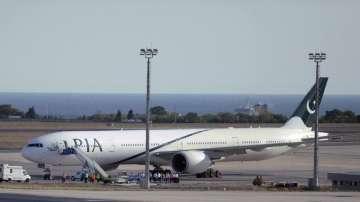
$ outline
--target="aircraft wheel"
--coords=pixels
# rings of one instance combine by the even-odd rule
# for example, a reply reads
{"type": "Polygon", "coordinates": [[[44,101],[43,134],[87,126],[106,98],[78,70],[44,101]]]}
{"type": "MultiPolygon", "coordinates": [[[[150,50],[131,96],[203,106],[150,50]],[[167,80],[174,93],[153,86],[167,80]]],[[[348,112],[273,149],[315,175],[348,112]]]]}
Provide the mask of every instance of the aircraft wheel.
{"type": "Polygon", "coordinates": [[[221,178],[222,177],[222,173],[220,171],[216,170],[215,173],[215,177],[217,178],[221,178]]]}
{"type": "Polygon", "coordinates": [[[213,169],[210,169],[208,170],[209,178],[211,178],[215,177],[215,173],[213,169]]]}

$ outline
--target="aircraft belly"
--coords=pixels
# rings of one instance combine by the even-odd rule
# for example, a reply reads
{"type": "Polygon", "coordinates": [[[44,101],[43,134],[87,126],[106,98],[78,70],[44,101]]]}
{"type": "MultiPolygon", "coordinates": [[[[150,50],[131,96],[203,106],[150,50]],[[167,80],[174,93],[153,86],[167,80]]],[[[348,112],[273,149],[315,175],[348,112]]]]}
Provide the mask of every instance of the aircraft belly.
{"type": "MultiPolygon", "coordinates": [[[[54,155],[48,155],[51,157],[45,160],[47,164],[56,165],[73,166],[82,165],[81,161],[77,158],[75,154],[64,155],[60,155],[57,151],[54,155]]],[[[123,158],[121,154],[119,153],[113,152],[105,153],[107,152],[95,153],[85,152],[86,155],[91,159],[97,162],[98,164],[103,165],[110,164],[117,161],[122,158],[123,158]]]]}
{"type": "Polygon", "coordinates": [[[260,151],[250,150],[252,149],[246,149],[246,153],[242,154],[231,155],[226,157],[221,161],[256,161],[268,159],[276,157],[285,153],[289,151],[291,148],[287,146],[279,146],[277,147],[269,147],[264,149],[260,151]]]}
{"type": "Polygon", "coordinates": [[[61,155],[57,154],[55,158],[52,158],[48,159],[46,163],[53,165],[64,166],[76,166],[81,165],[81,161],[74,155],[61,155]]]}

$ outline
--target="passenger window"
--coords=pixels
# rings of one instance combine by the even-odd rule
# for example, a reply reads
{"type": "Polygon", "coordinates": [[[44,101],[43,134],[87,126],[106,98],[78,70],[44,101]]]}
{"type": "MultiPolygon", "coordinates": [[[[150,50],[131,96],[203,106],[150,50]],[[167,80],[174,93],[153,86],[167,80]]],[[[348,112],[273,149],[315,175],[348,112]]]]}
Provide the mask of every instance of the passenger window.
{"type": "Polygon", "coordinates": [[[10,173],[14,172],[13,171],[13,169],[10,169],[10,173]]]}

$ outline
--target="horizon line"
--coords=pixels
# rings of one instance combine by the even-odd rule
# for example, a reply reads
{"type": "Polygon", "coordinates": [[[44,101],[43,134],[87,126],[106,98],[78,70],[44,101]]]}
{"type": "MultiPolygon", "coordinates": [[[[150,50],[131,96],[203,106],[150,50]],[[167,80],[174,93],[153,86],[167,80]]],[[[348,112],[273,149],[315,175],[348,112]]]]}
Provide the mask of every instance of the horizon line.
{"type": "MultiPolygon", "coordinates": [[[[78,95],[85,94],[93,94],[114,95],[122,95],[120,94],[127,95],[144,95],[147,93],[134,93],[114,92],[11,92],[3,91],[5,92],[0,91],[0,94],[80,94],[78,95]]],[[[297,93],[283,93],[285,94],[277,93],[151,93],[151,95],[255,95],[253,96],[262,95],[305,95],[301,93],[295,94],[297,93]]],[[[356,93],[352,94],[348,93],[342,94],[331,93],[329,94],[324,94],[324,96],[330,95],[331,96],[360,96],[360,94],[356,94],[356,93]]]]}

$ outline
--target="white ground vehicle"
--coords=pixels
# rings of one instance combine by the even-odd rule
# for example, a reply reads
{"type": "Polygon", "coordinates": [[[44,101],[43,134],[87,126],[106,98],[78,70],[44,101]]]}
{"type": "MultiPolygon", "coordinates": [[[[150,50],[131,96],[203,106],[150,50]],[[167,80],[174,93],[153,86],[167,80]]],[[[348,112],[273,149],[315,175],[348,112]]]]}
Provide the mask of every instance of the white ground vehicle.
{"type": "Polygon", "coordinates": [[[71,177],[71,181],[83,181],[85,177],[85,176],[88,171],[82,170],[83,171],[78,171],[73,175],[71,177]]]}
{"type": "Polygon", "coordinates": [[[28,182],[31,180],[31,176],[27,174],[27,171],[21,166],[11,166],[7,164],[0,164],[0,181],[9,181],[28,182]]]}
{"type": "Polygon", "coordinates": [[[118,176],[112,179],[112,182],[116,184],[123,184],[128,183],[128,174],[125,172],[120,172],[118,176]]]}

